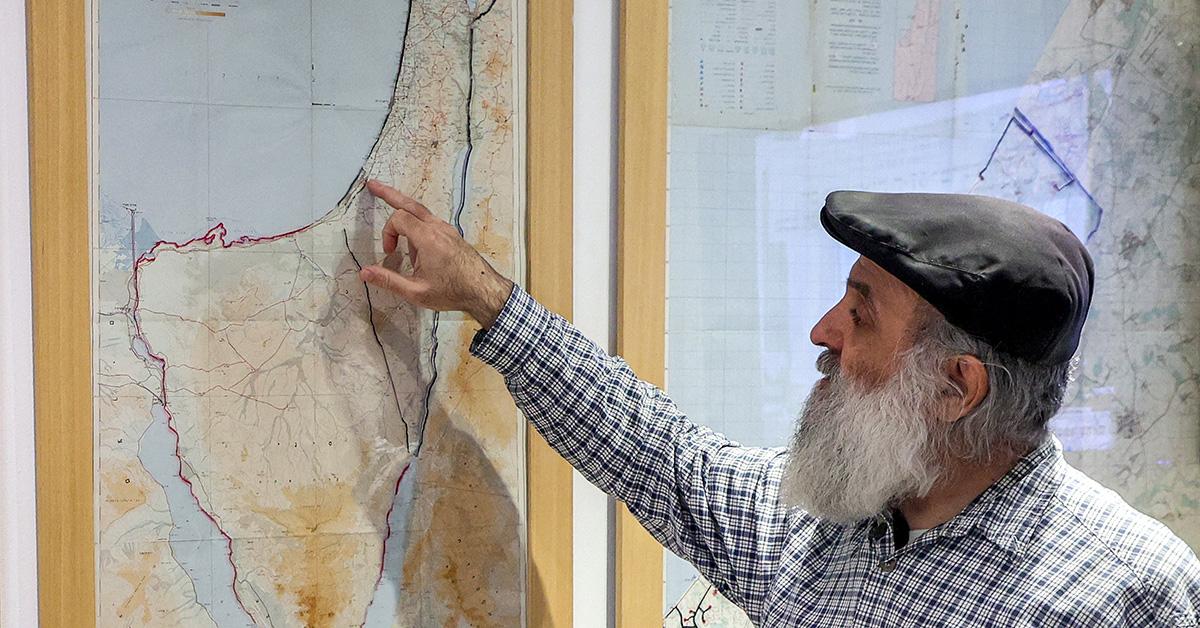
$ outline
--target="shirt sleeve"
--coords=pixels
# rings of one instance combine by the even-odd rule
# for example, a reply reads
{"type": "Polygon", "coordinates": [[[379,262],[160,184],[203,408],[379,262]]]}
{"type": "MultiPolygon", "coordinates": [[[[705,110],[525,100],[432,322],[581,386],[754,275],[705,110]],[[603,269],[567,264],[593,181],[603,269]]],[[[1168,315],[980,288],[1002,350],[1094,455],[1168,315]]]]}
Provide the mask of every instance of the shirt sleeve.
{"type": "Polygon", "coordinates": [[[502,374],[518,406],[548,443],[594,484],[619,499],[659,542],[693,564],[756,622],[761,616],[762,604],[779,563],[786,527],[786,513],[777,502],[784,450],[746,448],[688,420],[661,390],[639,379],[622,359],[610,356],[563,319],[551,313],[518,287],[514,290],[494,326],[476,335],[471,352],[502,374]]]}

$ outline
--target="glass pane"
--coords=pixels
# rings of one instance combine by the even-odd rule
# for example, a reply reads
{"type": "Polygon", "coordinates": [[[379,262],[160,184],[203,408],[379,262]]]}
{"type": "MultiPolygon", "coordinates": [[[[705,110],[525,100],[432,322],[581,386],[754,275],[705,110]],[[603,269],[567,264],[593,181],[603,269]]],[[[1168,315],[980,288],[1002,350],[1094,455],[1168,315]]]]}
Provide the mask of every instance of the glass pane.
{"type": "MultiPolygon", "coordinates": [[[[1200,504],[1193,486],[1200,469],[1200,427],[1195,420],[1200,347],[1194,339],[1200,294],[1187,280],[1188,250],[1179,229],[1200,185],[1174,186],[1188,166],[1177,157],[1196,152],[1182,138],[1152,129],[1193,128],[1196,113],[1176,104],[1184,77],[1197,75],[1183,42],[1170,48],[1153,44],[1165,20],[1197,20],[1200,8],[1169,16],[1146,1],[1126,9],[1056,0],[1020,3],[954,3],[935,0],[818,0],[811,2],[674,0],[671,5],[667,391],[689,417],[749,446],[785,446],[816,373],[808,331],[839,298],[855,255],[825,235],[817,216],[827,193],[840,189],[977,193],[1014,199],[1057,217],[1087,242],[1102,272],[1082,348],[1080,374],[1053,426],[1072,463],[1164,522],[1194,547],[1200,546],[1200,504]],[[1133,396],[1135,381],[1150,387],[1152,400],[1133,396]],[[1161,239],[1168,243],[1149,253],[1135,243],[1161,239]]],[[[687,563],[668,553],[664,571],[664,609],[670,625],[739,625],[687,563]]]]}

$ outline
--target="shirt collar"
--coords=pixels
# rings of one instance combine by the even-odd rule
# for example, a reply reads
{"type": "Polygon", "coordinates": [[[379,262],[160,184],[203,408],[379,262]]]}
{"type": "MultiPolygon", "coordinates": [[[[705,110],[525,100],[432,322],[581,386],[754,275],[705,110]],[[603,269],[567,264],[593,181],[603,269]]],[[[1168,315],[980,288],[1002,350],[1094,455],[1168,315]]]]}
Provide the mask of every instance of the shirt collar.
{"type": "Polygon", "coordinates": [[[975,531],[980,533],[1000,547],[1016,554],[1022,552],[1047,505],[1056,492],[1062,477],[1062,461],[1061,446],[1054,436],[1048,436],[1043,442],[1021,459],[999,480],[984,491],[955,517],[928,533],[943,537],[959,537],[975,531]]]}

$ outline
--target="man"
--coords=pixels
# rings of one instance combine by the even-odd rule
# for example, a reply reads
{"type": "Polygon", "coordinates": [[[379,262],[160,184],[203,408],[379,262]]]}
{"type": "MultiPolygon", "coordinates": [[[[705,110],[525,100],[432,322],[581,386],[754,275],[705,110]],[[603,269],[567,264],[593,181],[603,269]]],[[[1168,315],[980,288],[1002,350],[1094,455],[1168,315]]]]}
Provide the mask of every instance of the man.
{"type": "Polygon", "coordinates": [[[405,276],[375,265],[363,269],[363,279],[423,307],[466,311],[484,327],[471,346],[475,355],[502,373],[518,405],[551,445],[592,482],[622,500],[659,542],[690,561],[761,626],[954,626],[1196,626],[1200,595],[1200,564],[1192,551],[1164,528],[1066,464],[1045,425],[1059,408],[1092,294],[1093,267],[1085,247],[1060,223],[1018,203],[964,195],[832,193],[820,217],[830,235],[860,253],[842,299],[813,328],[810,340],[826,349],[817,362],[822,374],[804,408],[788,450],[745,448],[687,420],[668,398],[497,273],[447,225],[414,200],[374,181],[369,189],[397,209],[383,231],[384,251],[393,254],[399,237],[407,238],[413,271],[405,276]]]}

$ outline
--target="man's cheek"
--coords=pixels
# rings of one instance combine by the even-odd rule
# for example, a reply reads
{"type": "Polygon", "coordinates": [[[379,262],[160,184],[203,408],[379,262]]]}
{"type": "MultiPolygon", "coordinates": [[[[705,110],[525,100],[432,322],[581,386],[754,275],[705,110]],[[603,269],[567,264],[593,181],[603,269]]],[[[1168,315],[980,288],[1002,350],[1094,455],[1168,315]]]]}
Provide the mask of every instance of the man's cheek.
{"type": "Polygon", "coordinates": [[[844,361],[842,365],[842,372],[850,387],[859,392],[869,392],[875,390],[886,381],[886,375],[879,366],[868,361],[862,361],[848,362],[844,361]]]}

